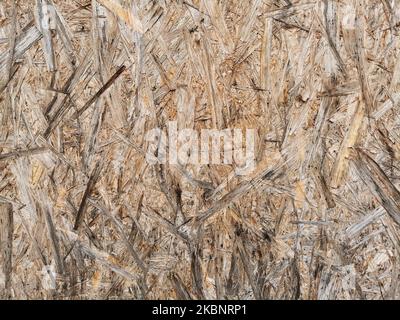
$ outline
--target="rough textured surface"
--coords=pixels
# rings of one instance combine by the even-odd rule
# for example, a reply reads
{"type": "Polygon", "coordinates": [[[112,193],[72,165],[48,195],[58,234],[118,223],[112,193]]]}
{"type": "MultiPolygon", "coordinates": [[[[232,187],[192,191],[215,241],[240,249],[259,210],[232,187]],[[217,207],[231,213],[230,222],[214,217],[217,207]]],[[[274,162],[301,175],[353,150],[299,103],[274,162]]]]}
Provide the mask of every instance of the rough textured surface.
{"type": "Polygon", "coordinates": [[[400,0],[360,0],[348,1],[320,0],[184,0],[4,0],[0,1],[0,255],[0,296],[7,299],[394,299],[399,298],[400,216],[399,170],[400,0]],[[235,176],[235,165],[155,165],[147,163],[145,133],[156,127],[163,129],[174,119],[180,128],[200,129],[251,128],[257,130],[256,170],[247,176],[235,176]]]}

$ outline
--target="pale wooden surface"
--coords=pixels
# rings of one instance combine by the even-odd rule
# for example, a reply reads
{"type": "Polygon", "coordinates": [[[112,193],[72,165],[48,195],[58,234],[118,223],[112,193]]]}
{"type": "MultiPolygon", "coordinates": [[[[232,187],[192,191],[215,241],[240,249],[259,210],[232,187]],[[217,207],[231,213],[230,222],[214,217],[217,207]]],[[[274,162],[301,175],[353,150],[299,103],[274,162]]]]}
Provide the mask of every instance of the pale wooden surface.
{"type": "Polygon", "coordinates": [[[120,0],[5,0],[0,2],[0,202],[1,258],[0,292],[11,299],[200,299],[399,299],[400,216],[399,167],[400,1],[363,0],[345,1],[321,0],[188,0],[182,1],[120,0]],[[146,164],[145,132],[176,119],[180,128],[257,128],[257,169],[249,176],[235,177],[234,166],[153,166],[146,164]],[[46,269],[55,271],[55,288],[46,277],[46,269]]]}

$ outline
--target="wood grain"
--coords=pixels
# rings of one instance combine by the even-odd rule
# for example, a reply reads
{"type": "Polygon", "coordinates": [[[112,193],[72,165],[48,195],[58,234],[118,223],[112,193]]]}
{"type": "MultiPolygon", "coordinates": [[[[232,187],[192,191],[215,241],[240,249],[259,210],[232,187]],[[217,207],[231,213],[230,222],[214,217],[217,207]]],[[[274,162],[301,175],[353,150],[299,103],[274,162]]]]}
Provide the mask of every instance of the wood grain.
{"type": "MultiPolygon", "coordinates": [[[[399,299],[400,249],[400,118],[400,2],[368,0],[341,1],[331,0],[183,0],[6,0],[0,1],[0,214],[1,248],[0,295],[6,299],[321,299],[399,299]],[[204,130],[227,130],[223,142],[233,130],[254,130],[254,170],[240,175],[240,158],[223,164],[147,161],[154,150],[158,156],[174,151],[172,121],[179,130],[193,130],[199,137],[204,130]],[[155,128],[164,134],[155,147],[147,135],[155,128]]],[[[225,155],[221,147],[213,156],[225,155]]]]}

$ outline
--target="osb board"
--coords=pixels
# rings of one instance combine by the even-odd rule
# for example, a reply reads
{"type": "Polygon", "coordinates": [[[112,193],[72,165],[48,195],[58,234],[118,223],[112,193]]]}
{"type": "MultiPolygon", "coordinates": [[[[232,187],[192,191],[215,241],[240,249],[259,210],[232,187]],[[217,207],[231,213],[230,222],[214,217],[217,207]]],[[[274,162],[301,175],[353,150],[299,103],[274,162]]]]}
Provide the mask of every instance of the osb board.
{"type": "Polygon", "coordinates": [[[399,50],[400,0],[314,1],[262,0],[180,0],[113,0],[5,0],[0,3],[0,209],[1,254],[0,294],[7,299],[398,299],[400,198],[399,189],[399,50]],[[150,165],[146,160],[145,132],[158,126],[164,129],[169,121],[178,121],[178,126],[193,129],[253,128],[257,130],[257,167],[250,176],[235,176],[235,165],[150,165]]]}

